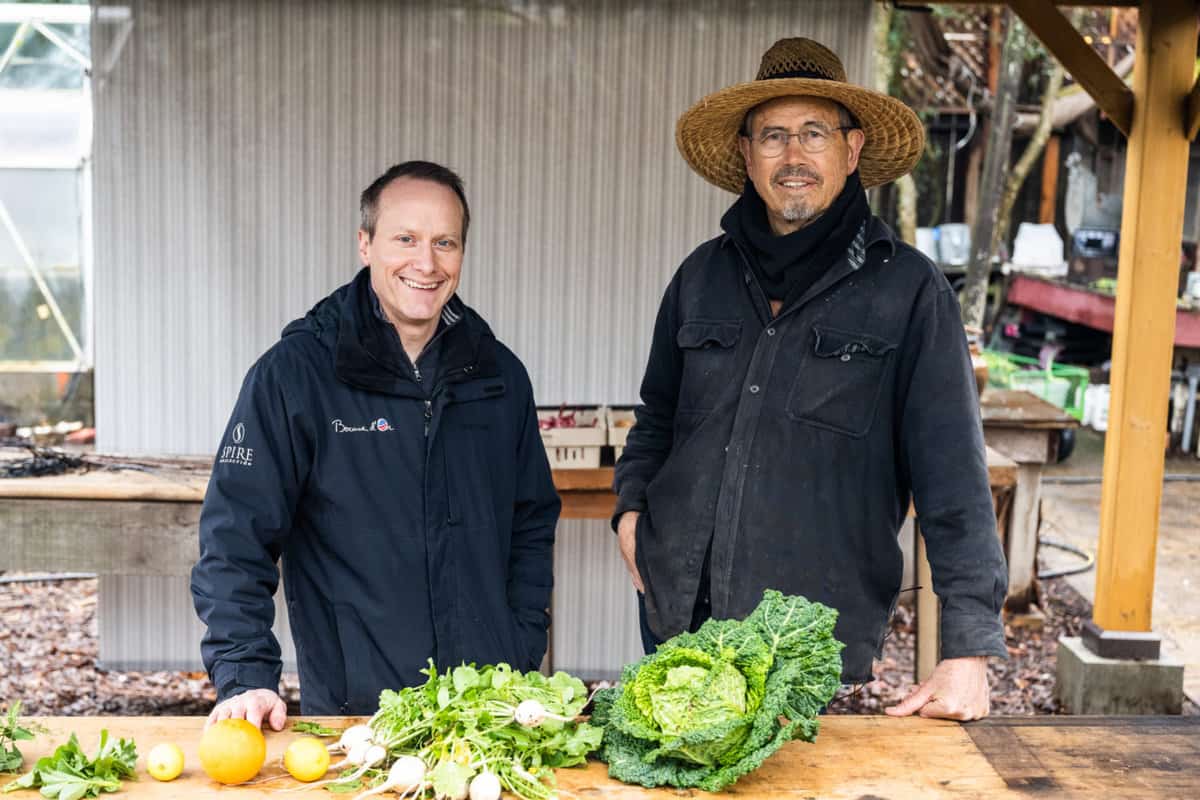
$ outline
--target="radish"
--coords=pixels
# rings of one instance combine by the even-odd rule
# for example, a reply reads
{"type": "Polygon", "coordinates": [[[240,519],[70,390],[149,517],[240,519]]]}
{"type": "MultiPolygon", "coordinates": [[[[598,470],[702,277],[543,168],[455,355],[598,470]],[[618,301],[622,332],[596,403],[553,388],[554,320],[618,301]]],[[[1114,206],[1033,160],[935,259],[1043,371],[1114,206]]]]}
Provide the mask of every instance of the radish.
{"type": "Polygon", "coordinates": [[[414,756],[406,755],[399,758],[392,766],[384,783],[370,790],[356,795],[356,800],[394,790],[397,794],[403,795],[423,789],[426,770],[425,762],[414,756]]]}
{"type": "Polygon", "coordinates": [[[546,718],[566,722],[572,721],[573,718],[549,713],[539,701],[532,699],[521,702],[513,712],[513,719],[524,727],[539,727],[546,718]]]}
{"type": "Polygon", "coordinates": [[[354,745],[363,742],[371,742],[374,733],[370,726],[365,724],[359,724],[346,729],[342,734],[338,741],[327,746],[331,752],[349,752],[354,745]]]}
{"type": "Polygon", "coordinates": [[[497,775],[489,771],[485,771],[476,775],[470,783],[469,790],[470,800],[500,800],[501,792],[501,784],[497,775]]]}

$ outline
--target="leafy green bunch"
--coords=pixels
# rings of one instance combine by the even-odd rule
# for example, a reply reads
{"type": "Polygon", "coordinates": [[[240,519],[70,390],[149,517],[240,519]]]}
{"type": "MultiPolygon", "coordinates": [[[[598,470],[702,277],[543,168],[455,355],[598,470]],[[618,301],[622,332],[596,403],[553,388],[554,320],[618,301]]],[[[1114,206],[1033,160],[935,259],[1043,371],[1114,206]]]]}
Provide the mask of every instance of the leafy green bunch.
{"type": "Polygon", "coordinates": [[[4,716],[0,718],[0,773],[13,772],[19,770],[23,762],[23,757],[15,742],[33,740],[35,733],[43,731],[37,726],[27,723],[23,726],[19,720],[21,702],[15,701],[4,716]]]}
{"type": "MultiPolygon", "coordinates": [[[[430,661],[425,684],[396,691],[382,691],[378,711],[370,721],[374,741],[388,750],[388,763],[404,755],[416,756],[426,764],[428,788],[436,796],[455,796],[477,774],[485,770],[495,774],[504,789],[525,800],[549,800],[555,796],[553,769],[584,764],[588,753],[600,746],[601,729],[575,720],[589,700],[583,681],[559,671],[549,678],[537,672],[522,673],[503,663],[492,666],[463,665],[440,674],[430,661]],[[535,721],[521,719],[516,709],[528,700],[543,712],[535,721]]],[[[384,773],[380,770],[369,776],[368,783],[378,783],[384,773]]]]}
{"type": "Polygon", "coordinates": [[[744,620],[707,620],[696,633],[683,633],[661,644],[656,652],[624,668],[619,686],[597,693],[592,723],[605,726],[600,757],[609,764],[610,777],[650,787],[666,785],[721,791],[758,766],[790,739],[814,740],[820,727],[816,717],[840,687],[842,644],[832,636],[838,612],[821,604],[768,589],[758,607],[744,620]]]}
{"type": "Polygon", "coordinates": [[[103,792],[115,792],[121,789],[121,780],[134,777],[136,768],[137,754],[134,742],[126,739],[109,740],[108,730],[101,730],[99,747],[96,757],[90,760],[80,746],[74,732],[66,744],[59,746],[53,754],[39,759],[31,771],[4,787],[3,792],[38,788],[43,797],[59,800],[79,800],[86,797],[96,797],[103,792]]]}

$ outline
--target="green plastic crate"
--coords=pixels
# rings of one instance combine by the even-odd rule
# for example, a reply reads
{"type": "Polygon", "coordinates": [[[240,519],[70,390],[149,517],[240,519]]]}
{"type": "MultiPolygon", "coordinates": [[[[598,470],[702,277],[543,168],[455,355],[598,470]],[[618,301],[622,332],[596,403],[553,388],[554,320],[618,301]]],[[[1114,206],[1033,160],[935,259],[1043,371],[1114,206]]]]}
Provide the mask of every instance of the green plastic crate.
{"type": "Polygon", "coordinates": [[[1041,369],[1036,359],[996,351],[984,350],[983,355],[988,365],[988,385],[997,388],[1028,391],[1061,408],[1078,420],[1082,420],[1084,397],[1088,382],[1088,370],[1082,367],[1060,364],[1052,364],[1049,370],[1041,369]]]}

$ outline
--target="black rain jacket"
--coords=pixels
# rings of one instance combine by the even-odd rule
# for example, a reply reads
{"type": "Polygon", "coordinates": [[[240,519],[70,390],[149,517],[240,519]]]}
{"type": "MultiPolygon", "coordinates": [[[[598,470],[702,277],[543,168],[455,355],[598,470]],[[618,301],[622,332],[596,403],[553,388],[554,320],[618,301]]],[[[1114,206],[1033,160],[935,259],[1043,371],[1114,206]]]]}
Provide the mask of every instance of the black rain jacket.
{"type": "Polygon", "coordinates": [[[425,355],[413,370],[392,328],[374,312],[367,268],[284,330],[282,339],[259,359],[245,379],[215,462],[200,520],[200,558],[190,580],[196,610],[208,629],[201,646],[204,661],[221,700],[254,687],[277,690],[281,668],[279,645],[272,633],[274,591],[282,574],[301,681],[303,714],[372,714],[381,690],[420,683],[429,657],[443,669],[461,662],[508,663],[521,670],[536,669],[546,649],[554,534],[560,506],[539,434],[530,380],[518,358],[496,340],[486,323],[454,296],[444,309],[439,332],[425,352],[436,358],[436,379],[419,379],[425,355]]]}
{"type": "Polygon", "coordinates": [[[808,596],[840,611],[835,635],[844,642],[843,681],[869,681],[902,581],[902,556],[896,537],[913,499],[928,551],[935,590],[942,602],[942,656],[1006,655],[1000,618],[1007,573],[996,530],[974,377],[955,295],[939,269],[917,251],[897,240],[885,224],[873,216],[864,225],[843,258],[776,318],[736,243],[725,234],[698,247],[675,273],[659,309],[636,417],[614,479],[619,498],[613,525],[626,510],[642,510],[637,527],[637,564],[646,588],[647,624],[663,639],[689,626],[707,553],[711,559],[709,589],[713,617],[743,617],[755,607],[766,587],[808,596]]]}

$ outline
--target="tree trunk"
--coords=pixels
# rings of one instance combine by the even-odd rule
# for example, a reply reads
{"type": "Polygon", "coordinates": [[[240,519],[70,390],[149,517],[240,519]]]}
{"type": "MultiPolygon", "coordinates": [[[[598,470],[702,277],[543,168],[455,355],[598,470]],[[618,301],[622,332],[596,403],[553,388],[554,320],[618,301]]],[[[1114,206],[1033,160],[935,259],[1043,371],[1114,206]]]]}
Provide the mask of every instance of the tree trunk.
{"type": "MultiPolygon", "coordinates": [[[[890,35],[894,18],[893,5],[889,2],[875,2],[875,89],[888,94],[895,67],[896,54],[892,52],[890,45],[890,35]]],[[[916,236],[918,195],[915,182],[911,175],[904,175],[896,181],[897,201],[897,218],[899,233],[903,241],[915,246],[916,236]]]]}
{"type": "Polygon", "coordinates": [[[1020,189],[1034,164],[1040,156],[1051,132],[1053,102],[1063,82],[1064,71],[1057,61],[1052,69],[1042,101],[1038,125],[1017,162],[1010,172],[1006,181],[997,214],[997,220],[992,240],[992,249],[995,253],[1008,234],[1011,223],[1011,213],[1020,189]]]}
{"type": "MultiPolygon", "coordinates": [[[[1001,242],[1006,241],[1011,225],[1011,214],[1017,195],[1034,164],[1041,155],[1052,131],[1055,105],[1064,79],[1064,69],[1057,60],[1053,60],[1046,87],[1041,100],[1041,107],[1037,125],[1025,149],[1010,173],[1006,181],[997,216],[997,222],[992,239],[992,251],[997,251],[1001,242]]],[[[1071,16],[1072,25],[1077,28],[1082,18],[1080,9],[1075,9],[1071,16]]],[[[1058,164],[1046,164],[1044,169],[1057,169],[1058,164]]]]}
{"type": "Polygon", "coordinates": [[[979,191],[979,204],[971,234],[971,247],[963,292],[961,312],[964,325],[981,328],[984,320],[988,283],[993,253],[992,244],[997,225],[1000,197],[1009,162],[1016,102],[1024,61],[1026,31],[1022,23],[1009,10],[1005,8],[1006,30],[1002,52],[997,90],[992,106],[989,137],[985,154],[979,191]]]}
{"type": "Polygon", "coordinates": [[[907,244],[915,246],[916,242],[917,214],[918,191],[914,180],[911,174],[907,174],[896,180],[898,196],[897,218],[900,237],[907,244]]]}

